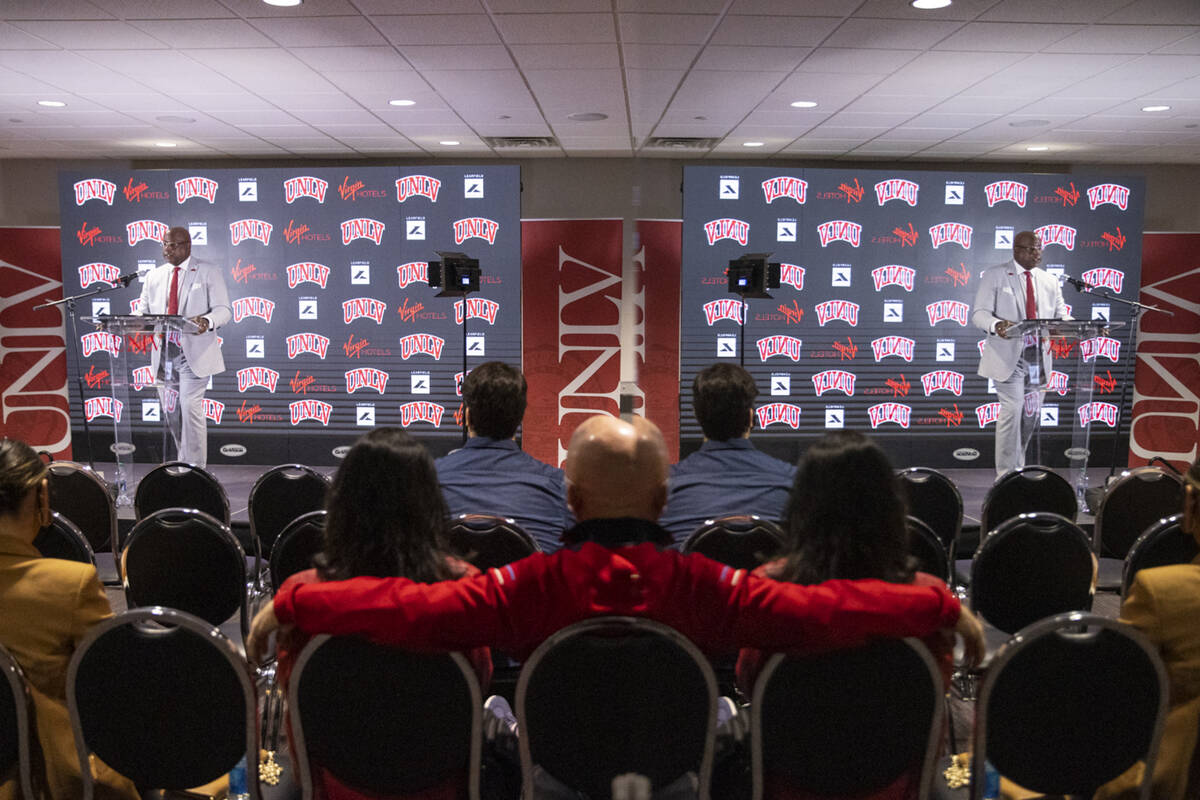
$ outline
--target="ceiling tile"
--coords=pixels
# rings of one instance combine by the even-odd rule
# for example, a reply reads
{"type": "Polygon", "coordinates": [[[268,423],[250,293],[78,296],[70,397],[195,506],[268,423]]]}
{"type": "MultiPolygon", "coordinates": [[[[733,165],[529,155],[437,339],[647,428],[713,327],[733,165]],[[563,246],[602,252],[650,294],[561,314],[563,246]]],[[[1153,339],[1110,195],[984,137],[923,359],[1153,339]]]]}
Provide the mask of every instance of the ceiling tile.
{"type": "MultiPolygon", "coordinates": [[[[67,91],[85,94],[95,91],[105,91],[111,93],[144,91],[144,87],[138,81],[98,65],[92,61],[69,52],[55,51],[41,51],[25,52],[3,51],[0,55],[0,65],[22,72],[37,80],[41,80],[67,91]]],[[[15,91],[15,85],[5,83],[5,88],[15,91]]]]}
{"type": "Polygon", "coordinates": [[[89,20],[112,19],[113,15],[91,2],[45,2],[45,0],[5,0],[3,7],[3,15],[6,20],[52,20],[56,19],[73,20],[89,20]]]}
{"type": "Polygon", "coordinates": [[[984,52],[997,52],[1028,53],[1037,52],[1081,30],[1079,25],[1032,23],[979,22],[970,22],[934,46],[934,50],[947,50],[971,53],[984,52]]]}
{"type": "Polygon", "coordinates": [[[671,103],[672,108],[678,110],[698,109],[702,110],[716,106],[732,113],[747,112],[756,106],[780,81],[780,74],[771,72],[738,72],[693,70],[686,78],[671,103]]]}
{"type": "Polygon", "coordinates": [[[73,21],[25,21],[14,23],[19,29],[64,48],[72,49],[87,48],[113,50],[146,50],[165,49],[167,45],[148,34],[124,22],[116,21],[73,21]]]}
{"type": "Polygon", "coordinates": [[[730,10],[730,14],[745,15],[764,15],[785,16],[789,15],[842,17],[847,13],[847,3],[843,0],[806,0],[802,3],[798,3],[793,0],[735,0],[730,10]]]}
{"type": "Polygon", "coordinates": [[[267,5],[261,0],[221,0],[227,6],[239,16],[247,18],[317,17],[347,15],[357,13],[355,6],[348,0],[304,0],[302,4],[290,7],[279,7],[267,5]]]}
{"type": "Polygon", "coordinates": [[[92,4],[107,11],[118,18],[129,20],[188,19],[196,20],[201,19],[208,20],[234,17],[233,13],[216,0],[189,0],[185,4],[174,0],[91,0],[92,4]]]}
{"type": "Polygon", "coordinates": [[[610,119],[624,116],[625,97],[621,84],[619,70],[533,70],[525,73],[531,89],[537,97],[541,106],[548,114],[553,111],[563,111],[567,113],[595,111],[609,114],[610,119]]]}
{"type": "MultiPolygon", "coordinates": [[[[404,0],[403,9],[407,14],[479,14],[485,11],[480,0],[404,0]]],[[[366,15],[380,15],[395,14],[397,7],[397,0],[355,0],[355,6],[366,15]]],[[[502,7],[506,0],[490,0],[489,7],[494,11],[508,10],[502,7]]],[[[525,0],[514,0],[519,3],[525,0]]],[[[563,0],[564,4],[570,0],[563,0]]]]}
{"type": "Polygon", "coordinates": [[[411,71],[413,68],[405,58],[399,54],[392,45],[363,47],[336,47],[290,48],[290,52],[301,61],[318,72],[339,71],[350,69],[357,71],[411,71]]]}
{"type": "Polygon", "coordinates": [[[942,96],[959,92],[1022,58],[1019,54],[1005,53],[975,53],[965,60],[960,54],[944,52],[925,52],[880,81],[872,90],[871,94],[900,95],[906,94],[942,96]]]}
{"type": "Polygon", "coordinates": [[[618,22],[622,43],[663,45],[700,44],[705,42],[718,18],[710,15],[662,15],[623,13],[618,15],[618,22]]]}
{"type": "Polygon", "coordinates": [[[887,128],[904,123],[913,117],[912,113],[906,111],[896,112],[860,112],[842,111],[831,116],[825,124],[839,127],[856,128],[887,128]]]}
{"type": "Polygon", "coordinates": [[[925,97],[875,94],[873,89],[871,94],[866,95],[846,105],[843,110],[849,112],[881,112],[906,114],[910,117],[926,110],[937,102],[937,97],[925,97]]]}
{"type": "Polygon", "coordinates": [[[1200,25],[1200,6],[1193,0],[1136,0],[1114,11],[1103,19],[1108,23],[1147,24],[1160,25],[1200,25]]]}
{"type": "Polygon", "coordinates": [[[1001,97],[976,94],[972,92],[951,97],[931,108],[929,112],[940,113],[968,113],[1003,114],[1027,105],[1028,100],[1018,97],[1001,97]]]}
{"type": "Polygon", "coordinates": [[[134,78],[148,87],[171,93],[238,93],[243,91],[242,87],[181,52],[169,50],[155,53],[152,64],[140,54],[117,51],[94,51],[82,50],[81,54],[118,72],[134,78]]]}
{"type": "Polygon", "coordinates": [[[499,71],[483,71],[461,70],[457,71],[431,71],[425,73],[425,77],[440,95],[453,107],[468,107],[492,109],[523,108],[535,107],[535,103],[517,70],[499,71]]]}
{"type": "Polygon", "coordinates": [[[688,68],[699,53],[700,47],[696,45],[655,45],[622,43],[621,48],[626,70],[650,69],[655,70],[683,70],[688,68]]]}
{"type": "Polygon", "coordinates": [[[1092,53],[1096,52],[1145,54],[1178,41],[1189,33],[1196,33],[1195,29],[1139,25],[1091,25],[1046,47],[1045,52],[1078,53],[1092,53]]]}
{"type": "Polygon", "coordinates": [[[799,46],[814,47],[823,43],[841,20],[836,17],[783,17],[761,16],[727,16],[719,25],[712,39],[712,44],[747,46],[799,46]]]}
{"type": "Polygon", "coordinates": [[[183,25],[174,20],[135,21],[130,24],[174,48],[220,48],[243,47],[271,47],[275,44],[252,25],[242,20],[232,19],[206,20],[202,25],[183,25]]]}
{"type": "Polygon", "coordinates": [[[262,108],[252,111],[227,111],[213,112],[212,116],[221,121],[240,128],[250,125],[300,125],[294,116],[281,109],[262,108]]]}
{"type": "Polygon", "coordinates": [[[0,22],[0,50],[21,50],[56,49],[56,45],[24,31],[9,23],[0,22]]]}
{"type": "Polygon", "coordinates": [[[763,110],[784,110],[794,101],[800,100],[815,101],[822,110],[834,111],[853,101],[878,82],[880,76],[841,74],[809,73],[797,72],[783,81],[763,103],[763,110]]]}
{"type": "Polygon", "coordinates": [[[1043,0],[1002,0],[983,13],[981,19],[991,21],[1065,23],[1073,22],[1087,23],[1104,17],[1120,7],[1128,4],[1129,0],[1058,0],[1048,3],[1043,0]]]}
{"type": "Polygon", "coordinates": [[[553,44],[535,45],[513,45],[512,52],[522,70],[553,69],[618,69],[620,65],[620,52],[616,43],[557,45],[553,44]]]}
{"type": "Polygon", "coordinates": [[[361,46],[383,45],[387,42],[365,17],[358,16],[323,16],[318,24],[314,25],[311,19],[297,18],[254,19],[253,25],[280,45],[286,47],[361,46]]]}
{"type": "Polygon", "coordinates": [[[636,110],[653,111],[656,119],[685,78],[686,72],[674,70],[662,70],[638,69],[636,70],[627,70],[627,90],[630,108],[636,110]]]}
{"type": "Polygon", "coordinates": [[[500,70],[514,69],[515,65],[506,48],[501,45],[476,45],[453,48],[442,46],[403,45],[400,50],[417,70],[495,69],[500,70]]]}
{"type": "Polygon", "coordinates": [[[709,45],[702,52],[695,66],[696,69],[728,70],[733,71],[770,71],[790,73],[810,51],[808,48],[762,46],[756,47],[709,45]]]}
{"type": "Polygon", "coordinates": [[[460,15],[390,15],[373,17],[373,21],[390,41],[399,45],[449,45],[456,46],[476,44],[495,44],[501,40],[490,18],[484,14],[464,14],[460,15]]]}
{"type": "Polygon", "coordinates": [[[563,44],[616,42],[612,14],[498,14],[494,16],[505,41],[511,44],[563,44]]]}
{"type": "Polygon", "coordinates": [[[930,21],[855,18],[844,21],[823,43],[835,47],[902,49],[922,49],[931,47],[961,27],[961,23],[952,21],[930,21]]]}
{"type": "Polygon", "coordinates": [[[859,74],[875,74],[882,77],[897,70],[921,53],[917,50],[899,50],[856,48],[820,47],[812,52],[797,69],[801,72],[842,73],[859,74]]]}
{"type": "Polygon", "coordinates": [[[904,128],[911,126],[927,129],[966,130],[996,119],[997,115],[991,114],[951,113],[937,113],[929,112],[914,117],[909,122],[899,127],[904,128]]]}

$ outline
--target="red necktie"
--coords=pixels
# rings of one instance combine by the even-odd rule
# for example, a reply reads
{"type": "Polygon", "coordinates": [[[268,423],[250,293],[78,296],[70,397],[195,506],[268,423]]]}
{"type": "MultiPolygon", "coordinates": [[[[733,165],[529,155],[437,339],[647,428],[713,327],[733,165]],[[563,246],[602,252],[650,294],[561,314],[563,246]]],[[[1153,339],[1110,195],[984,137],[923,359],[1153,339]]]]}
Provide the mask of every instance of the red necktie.
{"type": "Polygon", "coordinates": [[[1037,312],[1037,307],[1032,280],[1032,275],[1030,270],[1025,270],[1026,286],[1026,296],[1025,300],[1026,308],[1026,319],[1036,319],[1038,315],[1037,312]]]}
{"type": "Polygon", "coordinates": [[[178,278],[180,270],[180,266],[175,266],[173,269],[169,288],[169,292],[167,308],[167,314],[172,315],[178,314],[178,278]]]}

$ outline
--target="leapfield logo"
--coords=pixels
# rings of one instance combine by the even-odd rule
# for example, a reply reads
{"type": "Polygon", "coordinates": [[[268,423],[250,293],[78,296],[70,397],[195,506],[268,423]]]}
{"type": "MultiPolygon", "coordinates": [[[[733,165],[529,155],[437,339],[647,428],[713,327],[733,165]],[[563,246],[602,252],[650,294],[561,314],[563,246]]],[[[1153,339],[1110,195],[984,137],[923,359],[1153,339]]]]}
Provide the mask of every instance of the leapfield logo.
{"type": "Polygon", "coordinates": [[[909,292],[914,290],[916,270],[904,265],[890,264],[875,268],[871,272],[874,287],[877,292],[888,286],[897,286],[909,292]]]}
{"type": "Polygon", "coordinates": [[[719,218],[704,223],[704,230],[708,245],[713,246],[718,241],[726,239],[734,240],[743,246],[747,246],[750,227],[748,222],[732,218],[719,218]]]}
{"type": "Polygon", "coordinates": [[[745,321],[749,305],[739,299],[723,298],[704,303],[703,308],[707,325],[711,326],[722,320],[726,320],[741,324],[745,321]]]}
{"type": "Polygon", "coordinates": [[[361,389],[371,389],[376,391],[381,395],[385,393],[389,377],[388,373],[372,367],[360,367],[345,372],[346,392],[352,394],[361,389]]]}
{"type": "Polygon", "coordinates": [[[301,198],[310,198],[315,200],[320,204],[324,203],[327,190],[329,185],[327,181],[313,176],[296,176],[283,181],[285,201],[289,205],[301,198]]]}
{"type": "MultiPolygon", "coordinates": [[[[500,303],[484,298],[466,298],[466,314],[468,319],[483,319],[490,325],[494,325],[500,309],[500,303]]],[[[463,301],[459,300],[454,303],[456,324],[463,324],[463,301]]]]}
{"type": "Polygon", "coordinates": [[[817,230],[821,246],[826,247],[831,243],[837,241],[843,241],[856,248],[860,246],[862,234],[862,226],[858,223],[846,220],[829,220],[818,225],[817,230]]]}
{"type": "Polygon", "coordinates": [[[456,244],[461,244],[468,239],[475,238],[482,239],[490,245],[494,245],[500,224],[493,220],[482,217],[469,217],[453,221],[454,240],[456,244]]]}
{"type": "Polygon", "coordinates": [[[878,206],[884,206],[888,201],[899,200],[914,208],[918,205],[919,184],[908,179],[896,178],[890,178],[876,183],[874,187],[878,206]]]}
{"type": "Polygon", "coordinates": [[[288,336],[286,340],[288,356],[291,360],[302,354],[307,353],[316,355],[325,360],[330,340],[326,337],[319,334],[306,332],[288,336]]]}
{"type": "Polygon", "coordinates": [[[91,200],[99,200],[112,207],[117,187],[115,183],[100,178],[83,179],[74,184],[75,205],[80,206],[91,200]]]}
{"type": "Polygon", "coordinates": [[[415,333],[400,338],[401,356],[402,360],[406,360],[417,355],[428,355],[439,361],[445,344],[444,338],[432,334],[424,333],[415,333]]]}
{"type": "Polygon", "coordinates": [[[253,218],[246,218],[229,223],[231,246],[236,246],[247,240],[256,240],[269,246],[273,225],[266,221],[253,218]]]}
{"type": "Polygon", "coordinates": [[[773,335],[757,340],[756,344],[761,362],[777,356],[784,356],[795,362],[800,360],[801,354],[802,340],[793,336],[783,335],[773,335]]]}
{"type": "Polygon", "coordinates": [[[244,392],[253,387],[266,388],[269,392],[274,393],[279,379],[279,373],[272,369],[264,367],[249,367],[237,370],[238,392],[244,392]]]}
{"type": "Polygon", "coordinates": [[[963,223],[955,222],[943,222],[933,226],[928,230],[933,248],[937,249],[944,244],[952,243],[957,244],[966,249],[970,249],[973,231],[972,227],[963,223]]]}
{"type": "Polygon", "coordinates": [[[826,370],[813,375],[812,379],[816,395],[820,396],[829,391],[841,391],[847,396],[854,396],[856,377],[854,373],[843,370],[826,370]]]}
{"type": "Polygon", "coordinates": [[[904,404],[892,402],[886,402],[869,407],[868,412],[872,429],[876,429],[881,425],[889,423],[896,424],[905,429],[910,428],[911,414],[911,407],[904,404]]]}
{"type": "Polygon", "coordinates": [[[386,303],[374,298],[366,297],[360,297],[347,300],[343,302],[344,323],[349,324],[356,319],[368,318],[381,325],[386,311],[386,303]]]}
{"type": "Polygon", "coordinates": [[[875,362],[879,362],[888,357],[898,357],[909,363],[913,360],[915,348],[915,340],[900,336],[885,336],[872,340],[872,350],[875,362]]]}
{"type": "Polygon", "coordinates": [[[367,239],[380,246],[385,229],[385,223],[371,218],[360,217],[343,221],[340,226],[342,244],[345,246],[358,239],[367,239]]]}
{"type": "Polygon", "coordinates": [[[313,399],[303,399],[289,403],[290,422],[294,426],[303,421],[310,420],[319,422],[327,427],[334,407],[326,402],[313,399]]]}
{"type": "Polygon", "coordinates": [[[763,181],[761,185],[766,204],[772,204],[776,199],[789,198],[802,205],[806,203],[808,184],[804,179],[786,176],[777,176],[763,181]]]}
{"type": "Polygon", "coordinates": [[[215,203],[215,199],[218,188],[218,182],[209,178],[201,176],[193,176],[175,181],[176,201],[180,205],[193,198],[201,198],[211,204],[215,203]]]}
{"type": "Polygon", "coordinates": [[[776,402],[759,407],[756,411],[756,416],[760,428],[765,428],[773,424],[782,423],[793,429],[798,429],[800,422],[801,408],[795,404],[776,402]]]}
{"type": "Polygon", "coordinates": [[[118,266],[103,262],[92,262],[78,267],[78,273],[81,288],[87,288],[94,283],[104,283],[110,286],[115,286],[120,273],[118,266]]]}
{"type": "Polygon", "coordinates": [[[1112,205],[1123,211],[1127,211],[1130,195],[1130,189],[1122,185],[1111,183],[1102,183],[1088,188],[1087,193],[1090,209],[1094,211],[1101,205],[1112,205]]]}
{"type": "Polygon", "coordinates": [[[404,204],[408,199],[419,196],[427,198],[435,204],[441,187],[441,181],[433,177],[421,174],[403,176],[395,182],[397,201],[404,204]]]}
{"type": "Polygon", "coordinates": [[[257,317],[270,324],[275,308],[275,303],[269,299],[257,296],[236,298],[232,301],[233,321],[239,323],[248,317],[257,317]]]}
{"type": "Polygon", "coordinates": [[[445,411],[444,407],[438,404],[427,401],[413,401],[400,405],[401,419],[401,425],[406,428],[418,422],[426,422],[431,424],[435,427],[440,427],[441,421],[445,411]]]}
{"type": "Polygon", "coordinates": [[[297,262],[286,267],[287,280],[289,288],[294,288],[301,283],[312,283],[318,285],[321,289],[325,289],[330,275],[330,267],[316,262],[297,262]]]}
{"type": "Polygon", "coordinates": [[[963,374],[952,370],[935,370],[922,375],[921,379],[924,393],[926,397],[937,391],[947,391],[958,397],[962,395],[964,380],[963,374]]]}
{"type": "Polygon", "coordinates": [[[1026,208],[1029,188],[1026,184],[1016,181],[1008,180],[1000,180],[983,186],[989,209],[1001,202],[1010,202],[1021,208],[1026,208]]]}
{"type": "Polygon", "coordinates": [[[160,242],[167,232],[169,228],[165,223],[155,220],[144,219],[126,223],[126,235],[129,245],[133,246],[142,241],[149,240],[155,242],[160,242]]]}
{"type": "Polygon", "coordinates": [[[857,326],[861,305],[847,300],[833,299],[817,304],[814,308],[820,326],[823,327],[831,321],[843,321],[852,326],[857,326]]]}

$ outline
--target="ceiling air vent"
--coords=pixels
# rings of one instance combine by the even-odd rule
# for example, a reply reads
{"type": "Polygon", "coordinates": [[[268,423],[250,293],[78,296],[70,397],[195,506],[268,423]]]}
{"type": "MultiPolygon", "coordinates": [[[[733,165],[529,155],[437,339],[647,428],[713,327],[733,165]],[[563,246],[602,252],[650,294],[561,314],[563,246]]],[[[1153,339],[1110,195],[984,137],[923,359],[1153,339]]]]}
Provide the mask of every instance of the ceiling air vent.
{"type": "Polygon", "coordinates": [[[483,137],[485,144],[494,149],[533,149],[556,148],[560,145],[554,137],[546,136],[512,136],[510,137],[483,137]]]}
{"type": "Polygon", "coordinates": [[[649,137],[642,147],[648,149],[689,150],[687,151],[711,150],[721,139],[709,137],[649,137]]]}

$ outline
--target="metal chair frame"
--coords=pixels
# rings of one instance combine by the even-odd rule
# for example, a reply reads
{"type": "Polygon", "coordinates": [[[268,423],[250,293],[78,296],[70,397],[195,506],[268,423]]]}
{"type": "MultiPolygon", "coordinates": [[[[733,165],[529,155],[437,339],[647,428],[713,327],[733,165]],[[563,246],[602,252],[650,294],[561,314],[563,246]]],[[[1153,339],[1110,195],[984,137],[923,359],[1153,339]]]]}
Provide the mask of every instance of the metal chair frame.
{"type": "Polygon", "coordinates": [[[19,664],[7,649],[0,644],[0,671],[8,684],[3,691],[11,696],[14,713],[13,717],[16,751],[15,774],[18,790],[18,797],[41,798],[40,775],[34,768],[35,762],[40,761],[40,747],[36,733],[36,717],[31,693],[23,671],[19,664]]]}
{"type": "Polygon", "coordinates": [[[250,491],[248,499],[248,512],[251,535],[256,547],[256,562],[254,574],[259,575],[262,568],[261,562],[263,552],[270,553],[278,536],[298,517],[324,508],[324,500],[332,483],[327,476],[308,466],[293,463],[276,466],[262,473],[256,480],[250,491]],[[261,506],[263,493],[276,481],[287,481],[281,485],[298,489],[306,485],[310,485],[313,480],[319,481],[323,488],[321,502],[310,509],[307,503],[300,504],[291,511],[289,521],[274,531],[264,531],[262,527],[264,523],[258,510],[261,506]],[[299,473],[295,478],[289,473],[299,473]]]}
{"type": "Polygon", "coordinates": [[[981,513],[981,533],[985,536],[1007,519],[992,519],[988,510],[1004,492],[1009,491],[1009,487],[1015,483],[1021,482],[1017,485],[1039,485],[1043,481],[1056,484],[1063,497],[1070,497],[1070,514],[1064,514],[1054,508],[1024,508],[1021,513],[1043,512],[1047,511],[1057,513],[1074,523],[1078,513],[1078,503],[1074,490],[1066,479],[1045,466],[1029,465],[1006,473],[998,478],[989,490],[983,502],[981,513]]]}
{"type": "Polygon", "coordinates": [[[323,510],[318,510],[305,513],[292,520],[279,534],[274,541],[269,555],[267,568],[269,572],[273,589],[277,590],[291,573],[285,575],[281,574],[282,568],[281,562],[283,557],[287,552],[298,532],[308,525],[314,525],[323,528],[326,523],[327,512],[323,510]]]}
{"type": "Polygon", "coordinates": [[[46,544],[42,536],[54,536],[62,540],[72,552],[69,560],[90,564],[96,567],[96,559],[92,548],[83,533],[71,520],[57,512],[51,512],[51,523],[40,531],[34,543],[43,556],[62,558],[45,552],[38,544],[39,540],[46,544]]]}
{"type": "Polygon", "coordinates": [[[146,508],[145,487],[153,487],[156,481],[161,480],[158,475],[193,474],[201,476],[201,480],[206,483],[219,494],[220,505],[223,511],[219,519],[227,527],[231,520],[228,496],[218,480],[205,469],[190,463],[181,461],[174,461],[162,464],[152,470],[139,481],[134,498],[135,515],[139,521],[162,508],[193,507],[192,505],[176,503],[170,506],[163,506],[159,508],[146,508]]]}
{"type": "Polygon", "coordinates": [[[951,566],[956,555],[958,542],[961,536],[964,514],[964,506],[961,493],[956,484],[945,474],[935,469],[924,467],[912,467],[896,471],[897,479],[901,482],[909,508],[908,513],[930,527],[938,537],[947,553],[951,566]],[[951,508],[955,510],[953,530],[948,532],[939,530],[927,519],[923,516],[917,503],[911,501],[910,489],[932,484],[942,488],[942,493],[945,497],[950,498],[951,508]]]}
{"type": "MultiPolygon", "coordinates": [[[[1181,477],[1158,467],[1150,466],[1143,466],[1126,471],[1105,490],[1104,499],[1096,513],[1093,538],[1093,548],[1098,555],[1108,548],[1115,558],[1124,558],[1129,552],[1120,553],[1118,549],[1105,547],[1105,534],[1110,526],[1111,512],[1107,513],[1112,498],[1119,497],[1122,490],[1129,486],[1140,485],[1147,481],[1164,481],[1178,489],[1182,501],[1183,482],[1181,477]]],[[[1175,505],[1158,512],[1164,516],[1174,512],[1182,506],[1175,505]]],[[[1145,525],[1134,537],[1134,542],[1145,529],[1145,525]]]]}
{"type": "Polygon", "coordinates": [[[496,559],[487,557],[482,551],[463,551],[467,546],[466,539],[481,536],[503,536],[520,541],[521,545],[513,549],[522,549],[522,554],[514,560],[542,551],[537,542],[512,518],[489,514],[475,513],[464,513],[451,516],[447,529],[447,537],[451,550],[457,552],[459,556],[482,571],[494,567],[498,567],[510,562],[496,563],[496,559]]]}
{"type": "MultiPolygon", "coordinates": [[[[1200,550],[1200,546],[1195,545],[1195,539],[1182,529],[1183,513],[1178,513],[1161,519],[1147,527],[1130,548],[1123,564],[1121,593],[1123,597],[1127,594],[1137,572],[1144,568],[1165,565],[1167,561],[1157,561],[1153,564],[1142,564],[1156,547],[1162,546],[1164,539],[1176,537],[1185,544],[1192,543],[1196,550],[1200,550]]],[[[1188,563],[1186,560],[1171,563],[1188,563]]]]}
{"type": "Polygon", "coordinates": [[[728,565],[738,568],[753,568],[770,559],[785,548],[785,534],[779,524],[754,514],[733,514],[705,520],[703,524],[686,539],[681,549],[684,553],[698,552],[719,561],[714,554],[706,551],[707,542],[724,542],[742,547],[755,532],[776,542],[775,551],[768,553],[744,553],[746,560],[740,563],[728,565]]]}
{"type": "MultiPolygon", "coordinates": [[[[57,498],[54,486],[56,478],[83,482],[97,498],[103,497],[107,508],[106,530],[99,536],[87,539],[94,552],[106,538],[113,554],[119,553],[118,536],[118,517],[114,497],[105,481],[88,467],[73,461],[53,461],[48,466],[52,499],[51,508],[71,520],[78,527],[84,521],[71,519],[69,508],[63,507],[61,495],[57,498]],[[59,503],[55,504],[54,499],[59,499],[59,503]]],[[[71,493],[79,492],[79,486],[71,486],[71,493]]]]}
{"type": "Polygon", "coordinates": [[[951,584],[953,576],[953,565],[946,548],[940,538],[928,524],[909,513],[906,518],[906,525],[910,539],[909,552],[916,557],[917,544],[914,540],[919,538],[927,550],[931,552],[938,561],[938,570],[932,574],[951,584]]]}

